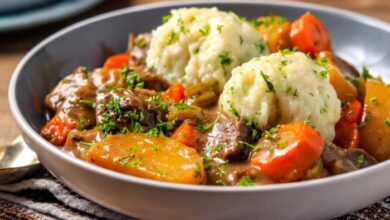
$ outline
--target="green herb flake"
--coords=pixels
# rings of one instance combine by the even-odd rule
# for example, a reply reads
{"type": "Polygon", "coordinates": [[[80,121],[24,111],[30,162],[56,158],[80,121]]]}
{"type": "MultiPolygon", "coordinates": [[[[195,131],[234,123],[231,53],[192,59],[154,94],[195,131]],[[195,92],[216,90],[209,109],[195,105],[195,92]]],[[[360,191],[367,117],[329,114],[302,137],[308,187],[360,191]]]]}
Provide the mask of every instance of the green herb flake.
{"type": "Polygon", "coordinates": [[[81,145],[85,145],[86,146],[91,147],[97,143],[95,142],[90,142],[82,141],[77,142],[81,145]]]}
{"type": "Polygon", "coordinates": [[[219,55],[220,61],[220,63],[225,73],[225,75],[227,74],[226,69],[226,67],[230,65],[233,61],[233,60],[230,56],[229,52],[225,52],[219,55]]]}
{"type": "Polygon", "coordinates": [[[371,101],[369,102],[376,103],[378,102],[378,98],[376,96],[372,96],[372,98],[371,96],[369,100],[371,101]]]}
{"type": "Polygon", "coordinates": [[[174,103],[173,106],[177,109],[179,110],[192,109],[193,107],[187,104],[182,101],[180,102],[174,103]]]}
{"type": "Polygon", "coordinates": [[[240,118],[239,112],[238,111],[235,107],[233,102],[229,100],[228,102],[229,106],[229,110],[236,119],[239,120],[240,118]]]}
{"type": "Polygon", "coordinates": [[[265,54],[266,50],[266,46],[262,43],[255,43],[255,46],[257,50],[258,50],[260,54],[265,54]]]}
{"type": "Polygon", "coordinates": [[[152,105],[156,108],[159,109],[164,110],[166,109],[168,105],[168,101],[163,99],[162,100],[162,96],[161,92],[158,92],[157,95],[149,97],[149,98],[145,100],[148,103],[152,105]]]}
{"type": "Polygon", "coordinates": [[[266,83],[268,88],[267,92],[273,92],[275,91],[274,88],[273,84],[269,81],[269,76],[267,75],[262,71],[260,71],[260,73],[266,83]]]}
{"type": "Polygon", "coordinates": [[[255,19],[251,20],[250,19],[249,23],[251,26],[257,29],[262,23],[259,21],[255,19]]]}
{"type": "Polygon", "coordinates": [[[242,45],[244,41],[243,37],[240,35],[239,36],[240,45],[242,45]]]}
{"type": "Polygon", "coordinates": [[[121,102],[120,98],[114,98],[112,95],[108,104],[108,108],[117,113],[120,113],[121,111],[120,100],[121,102]]]}
{"type": "Polygon", "coordinates": [[[169,45],[173,43],[178,40],[178,36],[173,30],[169,33],[168,37],[168,41],[167,44],[169,45]]]}
{"type": "Polygon", "coordinates": [[[284,149],[287,145],[287,140],[281,140],[279,143],[278,147],[282,149],[284,149]]]}
{"type": "Polygon", "coordinates": [[[86,124],[86,120],[82,117],[81,116],[78,120],[78,123],[81,129],[84,129],[86,124]]]}
{"type": "Polygon", "coordinates": [[[365,162],[365,158],[363,154],[360,154],[356,159],[356,163],[360,166],[364,164],[365,162]]]}
{"type": "Polygon", "coordinates": [[[141,79],[141,75],[138,73],[132,73],[134,74],[127,75],[126,78],[126,83],[129,89],[139,88],[143,88],[144,87],[144,83],[141,79]]]}
{"type": "Polygon", "coordinates": [[[110,117],[108,112],[104,112],[101,119],[100,124],[97,126],[97,130],[102,131],[105,135],[110,134],[115,128],[116,130],[116,124],[114,120],[110,117]]]}
{"type": "Polygon", "coordinates": [[[200,50],[200,48],[198,47],[196,48],[195,48],[193,53],[196,54],[198,54],[200,50]]]}
{"type": "Polygon", "coordinates": [[[204,164],[204,169],[208,171],[209,170],[212,168],[212,158],[206,156],[202,158],[203,166],[204,164]]]}
{"type": "Polygon", "coordinates": [[[166,23],[167,22],[170,20],[173,15],[171,14],[166,14],[168,15],[164,15],[162,18],[162,22],[166,23]]]}
{"type": "Polygon", "coordinates": [[[373,77],[370,73],[370,72],[367,67],[363,67],[362,76],[364,79],[372,79],[373,77]]]}
{"type": "Polygon", "coordinates": [[[241,177],[238,183],[239,186],[255,186],[256,184],[256,183],[251,177],[247,176],[242,176],[244,177],[241,177]]]}
{"type": "Polygon", "coordinates": [[[89,108],[95,109],[96,107],[96,103],[92,101],[85,99],[81,99],[79,102],[80,104],[85,106],[89,108]]]}
{"type": "Polygon", "coordinates": [[[147,45],[147,43],[145,39],[141,37],[140,37],[136,39],[134,43],[135,43],[135,45],[139,48],[145,48],[147,45]]]}
{"type": "Polygon", "coordinates": [[[224,26],[222,25],[217,25],[217,30],[220,34],[221,33],[224,26]]]}
{"type": "Polygon", "coordinates": [[[386,118],[385,120],[385,124],[390,127],[390,118],[386,118]]]}
{"type": "Polygon", "coordinates": [[[210,31],[210,27],[211,26],[207,25],[203,28],[200,28],[199,31],[202,35],[206,36],[209,35],[210,31]]]}
{"type": "Polygon", "coordinates": [[[199,162],[196,162],[196,168],[194,177],[196,178],[200,177],[201,173],[201,166],[199,162]]]}

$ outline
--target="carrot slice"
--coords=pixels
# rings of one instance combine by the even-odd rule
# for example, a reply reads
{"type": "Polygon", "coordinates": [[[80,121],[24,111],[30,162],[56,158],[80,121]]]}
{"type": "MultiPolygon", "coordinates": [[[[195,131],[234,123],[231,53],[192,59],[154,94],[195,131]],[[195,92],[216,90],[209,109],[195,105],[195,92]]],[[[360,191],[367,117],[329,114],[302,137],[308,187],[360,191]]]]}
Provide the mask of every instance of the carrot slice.
{"type": "Polygon", "coordinates": [[[338,146],[344,148],[356,148],[359,146],[359,142],[360,136],[358,126],[355,122],[351,124],[343,124],[336,127],[336,136],[333,142],[338,146]]]}
{"type": "Polygon", "coordinates": [[[128,66],[129,62],[129,56],[130,55],[122,53],[124,54],[118,54],[108,57],[105,62],[103,66],[103,68],[109,69],[112,68],[123,68],[124,66],[128,66]]]}
{"type": "Polygon", "coordinates": [[[182,101],[185,97],[185,90],[184,86],[180,83],[176,82],[178,83],[174,83],[170,88],[168,94],[170,100],[174,102],[178,102],[182,101]]]}
{"type": "Polygon", "coordinates": [[[292,28],[290,34],[290,41],[294,47],[295,46],[301,51],[305,53],[310,53],[310,55],[314,57],[316,53],[323,51],[331,51],[331,45],[330,36],[328,32],[325,27],[319,19],[314,16],[310,14],[305,14],[297,20],[292,23],[292,28]]]}
{"type": "Polygon", "coordinates": [[[307,170],[316,164],[320,157],[325,145],[325,139],[315,130],[302,122],[296,122],[289,124],[280,126],[279,130],[277,132],[277,142],[269,141],[266,137],[261,139],[258,146],[268,147],[257,152],[251,160],[251,164],[259,167],[270,177],[279,182],[288,182],[295,181],[304,177],[307,170]],[[269,147],[271,145],[276,146],[274,149],[269,147]]]}
{"type": "Polygon", "coordinates": [[[57,146],[63,146],[65,143],[68,135],[71,130],[76,129],[77,125],[77,122],[71,119],[66,115],[61,112],[59,112],[41,129],[41,135],[46,139],[53,144],[57,146]]]}
{"type": "Polygon", "coordinates": [[[333,142],[339,147],[348,148],[354,148],[358,147],[360,135],[359,134],[358,125],[361,121],[362,116],[363,112],[363,107],[361,103],[357,99],[353,99],[346,104],[343,108],[339,122],[335,125],[336,136],[333,142]]]}
{"type": "Polygon", "coordinates": [[[199,132],[195,129],[194,125],[191,124],[187,122],[183,122],[177,130],[173,133],[172,138],[177,141],[187,146],[191,147],[196,148],[198,144],[197,143],[197,137],[199,137],[199,132]]]}

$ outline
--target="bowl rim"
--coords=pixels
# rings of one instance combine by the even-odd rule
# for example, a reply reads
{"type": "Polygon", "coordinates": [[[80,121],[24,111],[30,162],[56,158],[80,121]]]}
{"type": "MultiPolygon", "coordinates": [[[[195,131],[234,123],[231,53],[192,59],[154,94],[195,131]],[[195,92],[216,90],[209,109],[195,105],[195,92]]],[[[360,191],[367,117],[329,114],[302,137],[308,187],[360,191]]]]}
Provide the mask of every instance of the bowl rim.
{"type": "Polygon", "coordinates": [[[324,185],[335,184],[352,179],[363,178],[375,171],[385,170],[390,168],[390,160],[381,162],[375,165],[359,170],[344,174],[318,179],[299,182],[285,183],[249,187],[235,186],[223,186],[195,185],[171,183],[147,179],[139,177],[124,174],[97,166],[86,162],[70,155],[48,142],[36,132],[32,128],[23,116],[16,100],[16,84],[20,74],[25,65],[33,56],[47,45],[61,36],[84,26],[110,18],[125,14],[167,7],[185,7],[197,5],[209,5],[206,7],[212,7],[216,4],[231,4],[254,5],[285,6],[291,8],[312,9],[331,14],[335,14],[342,17],[382,29],[390,34],[390,25],[387,23],[368,16],[342,9],[309,3],[285,1],[270,2],[265,0],[223,0],[213,1],[203,0],[199,1],[193,0],[182,2],[166,2],[152,3],[120,9],[101,14],[78,22],[58,31],[44,39],[28,52],[18,64],[11,78],[8,91],[8,96],[10,108],[13,116],[19,127],[23,133],[28,135],[31,140],[44,150],[89,172],[93,172],[106,177],[126,182],[157,188],[184,191],[196,191],[220,193],[225,192],[235,193],[244,192],[251,192],[274,191],[294,190],[311,187],[319,187],[324,185]]]}

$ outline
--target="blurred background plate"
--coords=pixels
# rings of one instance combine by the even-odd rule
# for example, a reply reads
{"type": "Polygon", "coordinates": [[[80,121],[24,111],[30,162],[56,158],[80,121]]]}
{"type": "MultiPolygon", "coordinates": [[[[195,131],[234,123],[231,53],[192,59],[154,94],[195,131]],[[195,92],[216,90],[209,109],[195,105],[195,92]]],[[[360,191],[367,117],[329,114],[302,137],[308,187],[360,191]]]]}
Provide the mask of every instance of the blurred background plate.
{"type": "Polygon", "coordinates": [[[60,20],[82,12],[102,2],[104,0],[0,0],[0,32],[5,32],[48,23],[60,20]]]}
{"type": "Polygon", "coordinates": [[[41,6],[45,4],[47,4],[54,1],[55,0],[0,0],[0,13],[5,13],[12,12],[18,10],[23,10],[28,8],[41,6]]]}

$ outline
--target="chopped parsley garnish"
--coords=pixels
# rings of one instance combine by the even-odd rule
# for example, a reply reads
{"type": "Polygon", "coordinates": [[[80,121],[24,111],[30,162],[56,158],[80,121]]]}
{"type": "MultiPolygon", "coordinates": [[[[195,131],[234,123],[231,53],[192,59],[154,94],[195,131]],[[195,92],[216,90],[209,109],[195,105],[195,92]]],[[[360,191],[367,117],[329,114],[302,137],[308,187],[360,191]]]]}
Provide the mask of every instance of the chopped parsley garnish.
{"type": "Polygon", "coordinates": [[[172,30],[168,36],[168,45],[174,43],[177,39],[178,41],[178,35],[172,30]]]}
{"type": "Polygon", "coordinates": [[[174,103],[173,105],[176,109],[180,110],[191,109],[194,107],[191,107],[191,106],[187,104],[182,101],[180,102],[174,103]]]}
{"type": "Polygon", "coordinates": [[[141,75],[137,73],[133,73],[133,74],[126,76],[126,83],[129,89],[139,88],[143,88],[144,87],[144,83],[141,79],[141,75]]]}
{"type": "Polygon", "coordinates": [[[198,161],[197,163],[196,161],[196,167],[197,167],[195,171],[195,175],[194,176],[195,178],[200,177],[201,173],[201,166],[198,161]]]}
{"type": "Polygon", "coordinates": [[[328,108],[325,106],[320,108],[320,113],[323,114],[328,112],[328,108]]]}
{"type": "Polygon", "coordinates": [[[268,92],[274,92],[274,88],[273,84],[269,81],[269,76],[263,73],[265,72],[261,71],[260,72],[260,73],[267,85],[268,89],[267,93],[268,92]]]}
{"type": "Polygon", "coordinates": [[[258,51],[262,54],[264,54],[266,50],[266,48],[264,44],[262,43],[255,43],[255,46],[258,51]]]}
{"type": "Polygon", "coordinates": [[[233,60],[230,56],[229,52],[225,52],[219,55],[220,61],[220,63],[225,73],[226,76],[226,66],[229,66],[233,61],[233,60]]]}
{"type": "Polygon", "coordinates": [[[195,48],[193,53],[196,54],[198,54],[200,50],[200,48],[198,47],[196,48],[195,48]]]}
{"type": "Polygon", "coordinates": [[[130,67],[124,66],[121,70],[120,74],[120,78],[123,79],[125,79],[128,75],[129,73],[133,71],[133,69],[128,68],[130,67]]]}
{"type": "Polygon", "coordinates": [[[156,138],[160,136],[161,134],[165,135],[169,134],[167,133],[172,130],[176,123],[176,121],[174,120],[166,122],[160,122],[153,128],[149,130],[146,134],[149,138],[151,137],[156,138]]]}
{"type": "Polygon", "coordinates": [[[254,125],[254,121],[253,117],[247,117],[247,120],[246,125],[249,126],[253,126],[254,125]]]}
{"type": "Polygon", "coordinates": [[[149,147],[151,147],[152,151],[158,151],[159,149],[159,147],[157,145],[153,144],[149,147]]]}
{"type": "Polygon", "coordinates": [[[239,112],[238,111],[235,107],[233,102],[229,100],[228,102],[229,106],[229,110],[236,119],[239,120],[240,118],[239,112]]]}
{"type": "Polygon", "coordinates": [[[288,21],[287,18],[276,16],[269,16],[265,18],[260,20],[258,24],[258,26],[263,26],[268,27],[272,25],[281,25],[287,22],[288,21]]]}
{"type": "Polygon", "coordinates": [[[239,36],[240,44],[241,45],[242,45],[244,41],[243,37],[241,35],[239,36]]]}
{"type": "Polygon", "coordinates": [[[320,66],[326,68],[327,67],[327,63],[328,63],[326,59],[324,58],[323,58],[319,60],[318,59],[317,64],[320,66]]]}
{"type": "Polygon", "coordinates": [[[78,102],[81,104],[87,107],[94,109],[96,108],[96,103],[92,101],[84,99],[82,99],[78,102]]]}
{"type": "Polygon", "coordinates": [[[97,143],[95,142],[89,142],[83,141],[79,141],[79,144],[82,145],[83,145],[91,147],[97,143]]]}
{"type": "Polygon", "coordinates": [[[373,77],[370,73],[367,67],[363,67],[362,77],[365,79],[372,79],[373,77]]]}
{"type": "Polygon", "coordinates": [[[257,146],[251,144],[243,141],[239,141],[238,144],[241,144],[246,146],[250,148],[251,148],[252,152],[256,152],[264,148],[264,147],[259,145],[257,146]]]}
{"type": "Polygon", "coordinates": [[[168,15],[164,15],[162,18],[162,20],[164,23],[170,20],[173,15],[171,14],[166,14],[168,15]]]}
{"type": "Polygon", "coordinates": [[[359,155],[356,159],[356,163],[361,166],[362,165],[365,163],[365,158],[363,154],[359,155]]]}
{"type": "Polygon", "coordinates": [[[158,94],[157,92],[157,95],[149,97],[146,101],[147,102],[150,104],[151,104],[156,108],[161,109],[163,110],[167,108],[168,102],[167,100],[162,99],[162,95],[160,91],[158,94]]]}
{"type": "Polygon", "coordinates": [[[385,120],[385,124],[390,127],[390,118],[386,118],[385,120]]]}
{"type": "Polygon", "coordinates": [[[205,171],[206,170],[210,170],[212,167],[212,158],[206,156],[202,158],[203,163],[205,171]]]}
{"type": "Polygon", "coordinates": [[[379,102],[378,101],[378,98],[376,96],[372,96],[370,99],[370,102],[375,103],[379,102]]]}
{"type": "Polygon", "coordinates": [[[112,95],[108,104],[108,108],[117,113],[120,113],[121,111],[120,100],[121,102],[120,98],[114,98],[112,95]]]}
{"type": "Polygon", "coordinates": [[[224,26],[222,25],[217,25],[217,30],[220,34],[221,33],[224,26]]]}
{"type": "Polygon", "coordinates": [[[210,27],[211,26],[207,25],[203,28],[200,28],[199,31],[202,35],[206,36],[209,35],[210,31],[210,27]]]}
{"type": "Polygon", "coordinates": [[[278,147],[282,149],[286,147],[287,145],[287,140],[281,140],[279,143],[278,147]]]}
{"type": "Polygon", "coordinates": [[[147,45],[147,43],[145,39],[141,37],[139,38],[137,38],[134,43],[135,43],[135,45],[139,48],[145,48],[147,45]]]}
{"type": "Polygon", "coordinates": [[[84,129],[86,122],[84,118],[82,117],[81,116],[78,120],[79,125],[81,129],[84,129]]]}
{"type": "Polygon", "coordinates": [[[199,131],[203,131],[201,132],[209,130],[211,127],[219,121],[221,114],[220,112],[218,115],[218,116],[213,122],[204,124],[197,123],[197,124],[195,128],[199,131]]]}
{"type": "Polygon", "coordinates": [[[219,55],[221,65],[223,66],[227,66],[231,64],[233,61],[229,54],[229,52],[225,52],[219,55]]]}
{"type": "Polygon", "coordinates": [[[238,185],[243,186],[255,186],[256,184],[256,182],[248,176],[244,176],[242,177],[241,177],[238,183],[238,185]]]}
{"type": "Polygon", "coordinates": [[[207,147],[205,151],[208,152],[215,152],[220,151],[227,146],[224,142],[224,144],[221,143],[213,146],[211,146],[207,147]]]}
{"type": "Polygon", "coordinates": [[[327,79],[328,73],[328,71],[326,70],[322,70],[324,71],[319,72],[320,77],[323,79],[327,79]]]}
{"type": "Polygon", "coordinates": [[[292,54],[293,51],[289,50],[291,49],[285,48],[287,49],[279,50],[279,53],[283,56],[287,55],[292,54]]]}
{"type": "Polygon", "coordinates": [[[263,23],[255,19],[252,20],[250,20],[249,23],[252,27],[257,28],[263,23]]]}
{"type": "Polygon", "coordinates": [[[97,126],[97,130],[102,131],[105,135],[109,134],[116,128],[116,124],[115,122],[110,116],[108,112],[104,112],[102,116],[102,118],[99,125],[97,126]]]}

